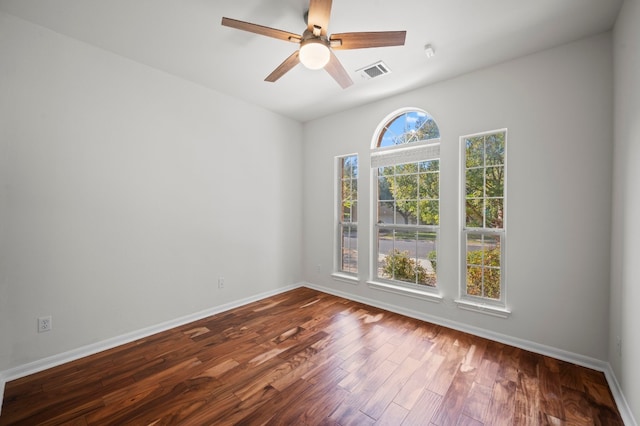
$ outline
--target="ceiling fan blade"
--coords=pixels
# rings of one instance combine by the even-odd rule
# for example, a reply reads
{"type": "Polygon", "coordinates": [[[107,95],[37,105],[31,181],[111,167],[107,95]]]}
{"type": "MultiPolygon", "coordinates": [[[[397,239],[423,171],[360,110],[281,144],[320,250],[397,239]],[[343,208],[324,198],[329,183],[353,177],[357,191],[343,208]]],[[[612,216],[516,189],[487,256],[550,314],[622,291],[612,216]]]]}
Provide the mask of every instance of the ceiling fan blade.
{"type": "Polygon", "coordinates": [[[326,36],[328,27],[332,3],[332,0],[310,0],[307,22],[308,22],[308,30],[313,33],[314,27],[320,27],[320,35],[326,36]]]}
{"type": "Polygon", "coordinates": [[[405,45],[406,31],[388,31],[386,32],[357,32],[332,34],[330,38],[331,48],[337,50],[356,49],[377,47],[400,46],[405,45]]]}
{"type": "Polygon", "coordinates": [[[300,62],[299,57],[299,50],[297,50],[291,55],[273,71],[270,75],[265,78],[265,81],[271,82],[275,82],[294,67],[300,62]]]}
{"type": "Polygon", "coordinates": [[[229,18],[223,17],[221,22],[223,26],[229,27],[249,32],[291,42],[299,43],[301,40],[301,36],[296,34],[268,27],[246,22],[229,18]]]}
{"type": "Polygon", "coordinates": [[[340,86],[344,89],[352,85],[353,82],[349,75],[333,52],[331,52],[330,60],[328,64],[325,66],[325,70],[333,77],[340,86]]]}

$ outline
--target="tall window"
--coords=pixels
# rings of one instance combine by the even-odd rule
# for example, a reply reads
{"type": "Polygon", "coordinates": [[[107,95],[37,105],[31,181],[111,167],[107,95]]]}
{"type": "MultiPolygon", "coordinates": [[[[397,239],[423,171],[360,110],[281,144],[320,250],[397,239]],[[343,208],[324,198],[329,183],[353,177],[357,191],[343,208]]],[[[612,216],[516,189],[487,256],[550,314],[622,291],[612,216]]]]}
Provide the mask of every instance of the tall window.
{"type": "Polygon", "coordinates": [[[358,267],[357,226],[357,197],[358,159],[356,154],[337,158],[338,182],[338,204],[337,208],[338,212],[338,233],[337,268],[338,272],[357,275],[358,267]]]}
{"type": "Polygon", "coordinates": [[[376,194],[374,198],[376,217],[373,225],[376,240],[374,246],[372,276],[374,280],[422,289],[435,288],[437,283],[437,249],[439,229],[439,189],[440,185],[439,130],[433,118],[423,111],[405,110],[394,115],[381,126],[371,158],[372,171],[375,181],[374,189],[376,194]]]}
{"type": "Polygon", "coordinates": [[[505,306],[504,269],[505,207],[506,145],[506,129],[485,133],[461,137],[463,155],[464,185],[463,197],[464,213],[463,237],[464,243],[464,279],[461,290],[462,298],[487,302],[500,306],[505,306]]]}

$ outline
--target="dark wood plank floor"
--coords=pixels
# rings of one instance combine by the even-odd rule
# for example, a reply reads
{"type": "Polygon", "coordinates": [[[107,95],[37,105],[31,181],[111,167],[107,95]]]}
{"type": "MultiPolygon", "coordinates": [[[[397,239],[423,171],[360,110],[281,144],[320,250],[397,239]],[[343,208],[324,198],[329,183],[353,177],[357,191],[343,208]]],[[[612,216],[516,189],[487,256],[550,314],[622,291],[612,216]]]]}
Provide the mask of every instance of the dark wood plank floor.
{"type": "Polygon", "coordinates": [[[36,374],[7,383],[0,424],[143,425],[187,424],[298,425],[541,425],[623,425],[603,374],[589,369],[312,290],[300,288],[36,374]]]}

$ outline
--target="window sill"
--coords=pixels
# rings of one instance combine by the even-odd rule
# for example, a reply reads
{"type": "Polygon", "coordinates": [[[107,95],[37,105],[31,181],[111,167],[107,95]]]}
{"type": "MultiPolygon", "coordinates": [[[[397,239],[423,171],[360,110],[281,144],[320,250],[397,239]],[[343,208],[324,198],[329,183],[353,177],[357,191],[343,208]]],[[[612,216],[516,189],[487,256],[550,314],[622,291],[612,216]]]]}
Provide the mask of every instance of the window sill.
{"type": "Polygon", "coordinates": [[[505,308],[474,302],[463,300],[455,300],[455,302],[460,309],[476,312],[497,317],[506,319],[511,315],[511,311],[505,308]]]}
{"type": "Polygon", "coordinates": [[[332,273],[331,275],[334,280],[354,285],[358,285],[359,284],[359,280],[357,276],[339,273],[332,273]]]}
{"type": "Polygon", "coordinates": [[[439,303],[443,301],[443,298],[440,294],[406,287],[392,284],[388,283],[377,282],[371,281],[367,281],[368,286],[373,289],[384,291],[391,293],[398,294],[411,297],[429,301],[435,303],[439,303]]]}

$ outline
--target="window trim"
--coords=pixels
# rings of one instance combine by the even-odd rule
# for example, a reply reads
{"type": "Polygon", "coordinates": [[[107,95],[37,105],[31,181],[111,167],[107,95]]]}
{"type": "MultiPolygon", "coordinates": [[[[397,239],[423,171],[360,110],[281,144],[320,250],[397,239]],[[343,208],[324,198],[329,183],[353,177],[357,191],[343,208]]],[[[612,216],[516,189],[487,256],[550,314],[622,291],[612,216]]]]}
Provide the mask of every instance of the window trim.
{"type": "Polygon", "coordinates": [[[460,136],[459,140],[460,156],[459,154],[460,168],[459,177],[460,181],[459,216],[459,295],[455,302],[458,308],[486,314],[503,318],[509,317],[511,313],[507,306],[506,265],[507,229],[508,216],[507,211],[507,178],[508,162],[507,157],[508,128],[501,128],[492,130],[468,134],[460,136]],[[504,165],[503,212],[503,223],[502,228],[466,227],[466,139],[490,135],[504,132],[504,165]],[[500,235],[500,300],[467,294],[467,234],[500,235]]]}

